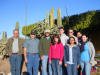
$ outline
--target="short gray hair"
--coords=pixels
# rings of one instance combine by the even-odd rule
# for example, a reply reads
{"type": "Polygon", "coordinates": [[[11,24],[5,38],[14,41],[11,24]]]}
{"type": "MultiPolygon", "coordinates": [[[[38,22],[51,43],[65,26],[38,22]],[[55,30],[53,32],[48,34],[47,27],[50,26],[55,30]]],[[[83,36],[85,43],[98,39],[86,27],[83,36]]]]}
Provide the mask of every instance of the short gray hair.
{"type": "Polygon", "coordinates": [[[16,30],[19,34],[19,30],[18,29],[14,29],[13,32],[13,34],[16,30]]]}

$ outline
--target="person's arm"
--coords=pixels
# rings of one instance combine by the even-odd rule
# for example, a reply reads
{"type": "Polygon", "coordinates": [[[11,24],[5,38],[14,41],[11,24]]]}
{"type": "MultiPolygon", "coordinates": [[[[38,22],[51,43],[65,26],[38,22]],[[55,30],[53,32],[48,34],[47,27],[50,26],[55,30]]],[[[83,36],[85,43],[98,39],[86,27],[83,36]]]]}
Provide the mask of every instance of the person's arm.
{"type": "Polygon", "coordinates": [[[64,63],[66,63],[66,57],[67,59],[66,54],[66,46],[64,46],[64,63]]]}
{"type": "Polygon", "coordinates": [[[76,44],[78,45],[78,39],[79,38],[75,37],[76,44]]]}
{"type": "Polygon", "coordinates": [[[66,60],[67,62],[66,58],[67,58],[66,46],[64,46],[64,66],[67,67],[66,60]]]}
{"type": "Polygon", "coordinates": [[[78,45],[78,50],[77,59],[78,59],[77,62],[78,67],[80,64],[80,47],[78,45]]]}
{"type": "Polygon", "coordinates": [[[92,53],[91,60],[90,58],[90,62],[91,64],[93,60],[94,62],[95,53],[95,49],[93,43],[89,42],[91,43],[89,43],[91,48],[90,48],[92,53]]]}
{"type": "Polygon", "coordinates": [[[51,65],[51,53],[52,45],[50,46],[49,55],[49,62],[51,65]]]}
{"type": "Polygon", "coordinates": [[[25,63],[27,63],[28,62],[27,57],[27,48],[24,48],[24,53],[25,63]]]}
{"type": "Polygon", "coordinates": [[[42,55],[42,51],[43,53],[42,49],[43,49],[42,39],[41,37],[39,44],[39,55],[40,53],[41,60],[43,60],[42,55]]]}
{"type": "Polygon", "coordinates": [[[62,61],[64,56],[64,47],[62,43],[60,45],[60,61],[62,61]]]}
{"type": "Polygon", "coordinates": [[[64,47],[62,43],[60,45],[60,58],[59,65],[62,65],[62,63],[64,55],[64,47]]]}
{"type": "Polygon", "coordinates": [[[65,45],[69,43],[68,42],[69,37],[67,35],[65,38],[65,45]]]}
{"type": "Polygon", "coordinates": [[[28,62],[27,57],[27,45],[28,47],[27,41],[25,41],[24,46],[24,53],[25,63],[27,63],[28,62]]]}

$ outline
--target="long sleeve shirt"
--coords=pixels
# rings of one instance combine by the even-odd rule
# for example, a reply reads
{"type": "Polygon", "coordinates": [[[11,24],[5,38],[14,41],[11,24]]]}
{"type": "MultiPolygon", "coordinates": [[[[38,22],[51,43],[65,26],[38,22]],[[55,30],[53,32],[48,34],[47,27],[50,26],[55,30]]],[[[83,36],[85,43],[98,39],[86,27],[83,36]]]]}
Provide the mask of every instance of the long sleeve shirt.
{"type": "Polygon", "coordinates": [[[60,37],[62,43],[65,47],[66,41],[70,38],[64,34],[63,33],[60,37]]]}
{"type": "Polygon", "coordinates": [[[51,44],[49,52],[49,61],[51,61],[51,59],[59,59],[61,62],[63,60],[64,52],[64,48],[62,43],[58,44],[53,44],[55,45],[51,44]]]}

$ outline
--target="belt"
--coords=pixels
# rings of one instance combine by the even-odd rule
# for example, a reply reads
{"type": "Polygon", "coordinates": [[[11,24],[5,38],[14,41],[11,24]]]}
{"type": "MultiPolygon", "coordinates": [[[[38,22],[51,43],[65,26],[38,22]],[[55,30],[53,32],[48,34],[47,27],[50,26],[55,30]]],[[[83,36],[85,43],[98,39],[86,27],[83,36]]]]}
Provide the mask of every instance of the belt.
{"type": "Polygon", "coordinates": [[[11,53],[14,54],[19,54],[17,53],[11,53]]]}
{"type": "Polygon", "coordinates": [[[35,55],[40,53],[26,53],[28,54],[32,54],[35,55]]]}

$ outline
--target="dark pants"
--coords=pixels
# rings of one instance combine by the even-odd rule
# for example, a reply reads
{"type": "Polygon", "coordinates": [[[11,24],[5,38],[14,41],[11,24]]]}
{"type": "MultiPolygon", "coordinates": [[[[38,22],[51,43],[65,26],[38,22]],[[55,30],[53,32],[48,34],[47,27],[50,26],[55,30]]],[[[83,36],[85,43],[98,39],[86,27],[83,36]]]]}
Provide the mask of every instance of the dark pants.
{"type": "Polygon", "coordinates": [[[51,66],[52,64],[53,75],[62,75],[62,65],[59,65],[59,60],[57,59],[52,59],[51,62],[52,62],[51,66]]]}
{"type": "Polygon", "coordinates": [[[10,66],[11,72],[11,74],[14,75],[20,75],[21,71],[21,65],[22,59],[22,55],[12,54],[12,56],[10,56],[10,64],[11,68],[10,66]]]}
{"type": "Polygon", "coordinates": [[[64,67],[64,63],[63,61],[62,70],[62,74],[65,75],[67,74],[67,70],[65,66],[64,67]]]}
{"type": "Polygon", "coordinates": [[[32,68],[33,70],[33,75],[38,75],[39,62],[39,54],[27,54],[27,57],[28,61],[26,65],[27,65],[27,69],[28,75],[32,75],[32,68]]]}
{"type": "Polygon", "coordinates": [[[67,75],[77,75],[77,65],[75,64],[67,64],[67,75]]]}

